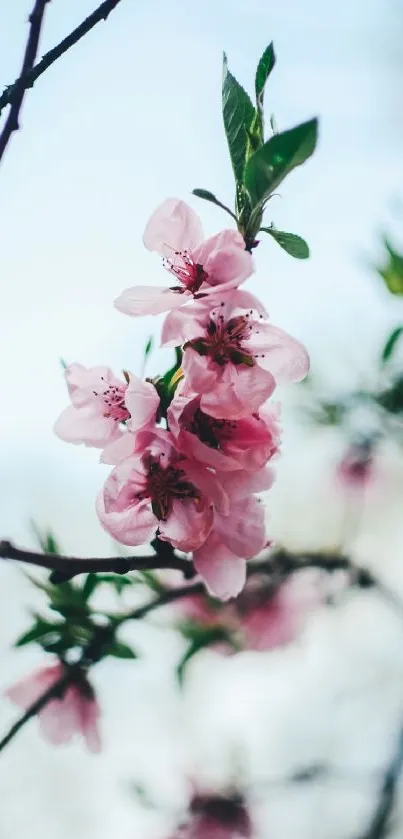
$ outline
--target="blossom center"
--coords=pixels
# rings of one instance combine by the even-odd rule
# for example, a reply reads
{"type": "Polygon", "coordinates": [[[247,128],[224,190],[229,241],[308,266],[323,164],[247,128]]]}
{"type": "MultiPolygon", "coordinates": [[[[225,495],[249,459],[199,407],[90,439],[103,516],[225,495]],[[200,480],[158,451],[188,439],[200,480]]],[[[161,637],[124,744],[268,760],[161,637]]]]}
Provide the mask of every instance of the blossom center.
{"type": "Polygon", "coordinates": [[[232,437],[237,425],[235,421],[214,418],[206,414],[198,408],[195,412],[189,426],[189,431],[197,436],[201,442],[213,449],[222,449],[224,444],[229,441],[232,437]]]}
{"type": "Polygon", "coordinates": [[[181,499],[188,498],[196,499],[199,497],[195,487],[188,479],[183,469],[176,465],[172,464],[165,466],[162,465],[159,459],[147,454],[142,460],[147,469],[146,487],[144,491],[138,495],[140,501],[146,497],[150,498],[153,512],[156,517],[160,520],[166,520],[172,508],[172,499],[177,498],[181,499]]]}
{"type": "Polygon", "coordinates": [[[94,391],[94,395],[101,401],[103,416],[107,418],[111,418],[117,422],[126,422],[130,417],[130,413],[126,407],[125,400],[127,385],[111,385],[102,379],[105,386],[103,391],[94,391]]]}
{"type": "Polygon", "coordinates": [[[202,284],[207,280],[208,274],[200,263],[195,262],[190,252],[185,250],[181,251],[175,251],[175,259],[167,258],[164,259],[164,267],[174,275],[181,284],[179,287],[173,287],[172,290],[182,293],[186,290],[196,295],[202,284]]]}
{"type": "Polygon", "coordinates": [[[220,366],[224,366],[229,362],[236,365],[244,364],[251,367],[255,364],[254,357],[245,343],[252,333],[254,326],[250,319],[250,313],[233,317],[226,321],[224,316],[213,311],[210,316],[205,335],[200,338],[195,339],[185,344],[185,349],[190,346],[201,355],[208,356],[220,366]]]}

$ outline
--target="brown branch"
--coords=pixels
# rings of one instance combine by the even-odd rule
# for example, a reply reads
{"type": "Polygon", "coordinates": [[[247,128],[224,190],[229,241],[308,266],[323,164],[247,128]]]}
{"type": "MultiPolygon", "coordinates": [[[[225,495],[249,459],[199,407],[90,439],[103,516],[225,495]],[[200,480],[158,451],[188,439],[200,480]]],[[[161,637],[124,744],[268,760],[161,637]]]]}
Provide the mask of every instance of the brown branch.
{"type": "MultiPolygon", "coordinates": [[[[6,541],[0,542],[0,558],[16,560],[52,569],[64,579],[88,571],[114,571],[120,573],[141,568],[175,568],[183,571],[187,577],[194,575],[193,564],[188,560],[176,556],[168,544],[156,539],[153,544],[156,550],[155,557],[143,557],[84,559],[64,557],[54,554],[42,554],[18,549],[6,541]]],[[[294,555],[280,549],[262,560],[250,563],[248,567],[248,577],[263,573],[268,576],[276,589],[292,574],[302,569],[315,568],[331,573],[341,570],[349,573],[351,583],[363,588],[373,587],[403,616],[403,603],[370,572],[357,566],[347,557],[331,554],[316,553],[300,555],[294,555]]],[[[105,636],[111,628],[116,629],[127,620],[139,620],[155,609],[195,594],[203,594],[205,590],[203,582],[197,582],[191,585],[165,590],[150,602],[114,619],[113,626],[97,628],[93,638],[83,650],[79,664],[87,668],[96,663],[101,656],[105,636]]],[[[397,780],[403,761],[403,731],[398,750],[386,774],[381,794],[381,801],[373,822],[372,831],[365,835],[364,839],[380,839],[384,834],[374,831],[378,824],[386,824],[394,799],[397,780]]],[[[75,668],[70,668],[63,677],[28,708],[0,742],[0,751],[9,743],[22,727],[62,690],[72,677],[75,668]]]]}
{"type": "Polygon", "coordinates": [[[32,88],[36,80],[59,58],[87,34],[97,24],[103,20],[106,20],[109,15],[119,4],[120,0],[104,0],[98,8],[57,45],[47,52],[39,62],[35,65],[25,69],[17,80],[11,85],[7,86],[0,97],[0,114],[7,105],[14,105],[20,91],[24,92],[28,88],[32,88]]]}
{"type": "MultiPolygon", "coordinates": [[[[192,561],[177,555],[169,544],[156,538],[151,544],[157,553],[150,556],[143,556],[84,558],[63,556],[58,554],[37,552],[17,548],[7,540],[0,541],[0,559],[22,562],[44,568],[53,572],[51,579],[52,583],[61,583],[82,573],[97,572],[112,572],[120,574],[138,570],[158,570],[171,569],[181,571],[186,579],[192,579],[196,574],[192,561]]],[[[386,602],[403,616],[403,604],[398,596],[367,569],[356,566],[348,557],[331,553],[318,552],[293,554],[279,548],[276,552],[269,553],[264,559],[248,563],[248,575],[264,574],[270,577],[276,588],[294,572],[310,568],[314,568],[330,573],[344,571],[349,574],[351,583],[361,588],[376,588],[386,602]]]]}
{"type": "Polygon", "coordinates": [[[403,769],[403,726],[399,732],[395,749],[389,764],[384,774],[383,780],[380,791],[379,798],[370,825],[363,835],[361,839],[383,839],[387,836],[389,832],[391,816],[396,802],[397,789],[403,769]]]}
{"type": "Polygon", "coordinates": [[[26,88],[23,79],[33,68],[37,54],[46,5],[51,0],[35,0],[34,6],[29,18],[29,23],[30,27],[21,70],[19,77],[13,86],[14,92],[10,111],[0,136],[0,162],[10,140],[12,133],[18,130],[19,126],[19,115],[23,100],[26,88]]]}
{"type": "Polygon", "coordinates": [[[157,547],[156,555],[147,556],[82,558],[63,556],[56,554],[49,554],[21,549],[16,547],[7,541],[0,541],[0,559],[17,561],[41,567],[53,571],[52,582],[62,582],[82,573],[97,572],[112,572],[123,574],[133,570],[146,570],[173,569],[182,571],[186,578],[194,576],[193,564],[189,560],[177,556],[168,544],[157,542],[152,544],[157,547]]]}

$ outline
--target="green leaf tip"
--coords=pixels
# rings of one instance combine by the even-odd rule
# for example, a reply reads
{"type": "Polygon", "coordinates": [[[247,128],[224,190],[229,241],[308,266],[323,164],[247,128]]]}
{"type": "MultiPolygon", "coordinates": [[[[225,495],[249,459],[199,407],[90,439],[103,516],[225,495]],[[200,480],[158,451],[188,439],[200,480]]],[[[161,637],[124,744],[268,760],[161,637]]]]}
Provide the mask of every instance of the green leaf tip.
{"type": "Polygon", "coordinates": [[[403,333],[403,326],[399,326],[393,330],[388,337],[387,341],[386,341],[381,354],[381,360],[384,364],[391,358],[397,345],[399,339],[403,333]]]}
{"type": "Polygon", "coordinates": [[[226,212],[233,218],[236,220],[236,217],[229,207],[224,204],[211,192],[207,190],[200,188],[195,188],[192,192],[195,196],[210,202],[214,204],[222,209],[226,212]]]}
{"type": "Polygon", "coordinates": [[[264,87],[275,65],[276,60],[273,42],[271,42],[265,50],[259,61],[256,72],[255,81],[255,86],[256,100],[258,109],[262,114],[263,110],[264,87]]]}
{"type": "Polygon", "coordinates": [[[313,153],[316,147],[318,131],[318,120],[315,118],[298,125],[291,129],[276,134],[261,147],[248,161],[245,168],[245,185],[254,207],[263,206],[272,193],[292,170],[306,161],[313,153]]]}
{"type": "Polygon", "coordinates": [[[223,65],[222,102],[223,121],[236,183],[242,183],[244,171],[248,153],[249,138],[247,133],[251,131],[256,115],[256,111],[249,96],[229,70],[226,54],[224,52],[223,65]]]}

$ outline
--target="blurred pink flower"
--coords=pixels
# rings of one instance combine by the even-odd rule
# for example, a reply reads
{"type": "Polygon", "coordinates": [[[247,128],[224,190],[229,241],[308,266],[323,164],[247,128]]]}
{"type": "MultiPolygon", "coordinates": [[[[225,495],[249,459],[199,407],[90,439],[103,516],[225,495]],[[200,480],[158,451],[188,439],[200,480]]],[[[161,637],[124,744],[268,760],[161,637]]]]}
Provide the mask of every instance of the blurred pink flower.
{"type": "Polygon", "coordinates": [[[202,411],[219,419],[236,420],[256,412],[272,393],[277,382],[298,381],[306,375],[309,367],[309,360],[305,348],[295,339],[263,318],[265,311],[259,301],[251,294],[238,289],[231,292],[212,309],[211,302],[199,301],[190,308],[172,311],[165,320],[162,336],[164,345],[185,345],[182,367],[185,377],[185,385],[188,390],[201,395],[200,407],[202,411]]]}
{"type": "Polygon", "coordinates": [[[183,453],[207,465],[223,472],[244,469],[248,471],[259,469],[272,457],[277,453],[280,442],[280,429],[278,421],[280,406],[276,404],[239,419],[220,419],[211,416],[200,409],[201,395],[188,394],[185,386],[180,386],[177,390],[168,412],[169,426],[178,447],[183,453]]]}
{"type": "Polygon", "coordinates": [[[261,651],[275,648],[292,642],[299,634],[308,615],[323,602],[323,594],[318,583],[318,576],[309,572],[302,572],[294,575],[281,586],[274,596],[270,597],[265,592],[264,587],[260,589],[251,587],[244,595],[244,601],[239,601],[240,628],[245,649],[261,651]]]}
{"type": "Polygon", "coordinates": [[[163,256],[165,266],[175,279],[175,284],[169,288],[163,287],[137,286],[125,290],[115,302],[115,307],[124,313],[135,316],[165,312],[182,306],[195,298],[215,293],[218,289],[222,292],[239,285],[253,272],[252,256],[245,249],[245,244],[240,232],[233,230],[225,230],[204,241],[201,223],[195,212],[184,202],[174,198],[169,198],[160,205],[151,217],[146,227],[143,238],[146,248],[163,256]]]}
{"type": "Polygon", "coordinates": [[[86,368],[79,364],[71,364],[64,372],[72,405],[66,408],[55,423],[54,431],[64,441],[76,444],[83,443],[88,446],[103,448],[102,460],[107,463],[124,456],[133,443],[128,431],[136,431],[154,423],[159,403],[159,397],[153,385],[140,379],[132,374],[128,374],[129,382],[120,381],[108,367],[100,367],[86,368]]]}
{"type": "Polygon", "coordinates": [[[367,446],[357,444],[353,444],[347,450],[337,466],[337,477],[347,489],[359,490],[367,486],[374,476],[374,457],[372,449],[367,446]]]}
{"type": "MultiPolygon", "coordinates": [[[[80,734],[84,739],[88,749],[94,753],[99,752],[101,747],[98,726],[100,711],[94,692],[82,671],[77,676],[76,680],[67,686],[61,696],[51,699],[38,714],[43,735],[48,741],[55,745],[61,745],[70,742],[76,734],[80,734]]],[[[24,710],[30,707],[45,692],[63,676],[64,668],[60,662],[51,666],[39,669],[21,680],[7,690],[5,694],[9,699],[24,710]]]]}
{"type": "Polygon", "coordinates": [[[169,839],[252,839],[252,826],[249,814],[243,802],[237,798],[228,798],[217,795],[203,796],[199,795],[194,797],[191,803],[187,819],[169,839]]]}

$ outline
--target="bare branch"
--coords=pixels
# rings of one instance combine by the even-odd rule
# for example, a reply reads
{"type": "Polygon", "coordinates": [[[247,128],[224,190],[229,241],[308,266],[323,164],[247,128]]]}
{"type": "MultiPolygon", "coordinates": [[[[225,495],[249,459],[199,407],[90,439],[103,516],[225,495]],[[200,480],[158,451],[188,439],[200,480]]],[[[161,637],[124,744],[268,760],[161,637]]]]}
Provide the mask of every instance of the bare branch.
{"type": "Polygon", "coordinates": [[[390,763],[385,772],[377,804],[369,828],[360,839],[384,839],[389,833],[391,815],[396,801],[396,797],[397,789],[403,768],[403,726],[399,732],[397,742],[390,763]]]}
{"type": "Polygon", "coordinates": [[[19,77],[13,86],[14,90],[14,94],[11,105],[10,111],[0,136],[0,162],[10,140],[12,133],[18,130],[19,126],[19,115],[23,100],[26,88],[23,79],[33,68],[37,54],[46,5],[51,0],[35,0],[35,5],[29,17],[29,23],[30,27],[21,70],[19,77]]]}
{"type": "Polygon", "coordinates": [[[109,15],[117,6],[121,0],[104,0],[98,8],[57,45],[47,52],[37,64],[26,69],[14,83],[6,87],[0,98],[0,114],[5,107],[10,104],[14,105],[20,91],[24,92],[27,88],[32,88],[35,82],[50,66],[73,46],[101,21],[106,20],[109,15]]]}
{"type": "Polygon", "coordinates": [[[62,582],[82,573],[111,571],[115,573],[123,574],[133,570],[177,569],[183,572],[186,578],[194,576],[193,565],[189,560],[177,556],[168,544],[165,550],[161,543],[157,543],[156,555],[146,556],[83,558],[71,557],[19,549],[7,541],[0,541],[0,559],[12,560],[38,566],[53,571],[52,582],[62,582]]]}

